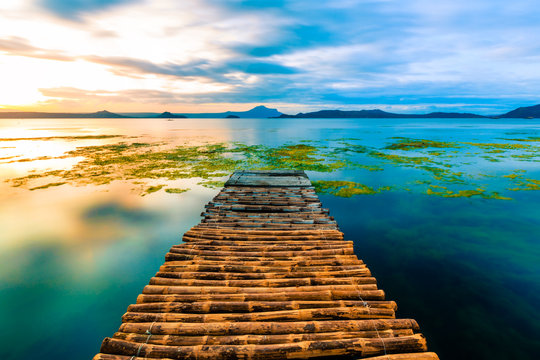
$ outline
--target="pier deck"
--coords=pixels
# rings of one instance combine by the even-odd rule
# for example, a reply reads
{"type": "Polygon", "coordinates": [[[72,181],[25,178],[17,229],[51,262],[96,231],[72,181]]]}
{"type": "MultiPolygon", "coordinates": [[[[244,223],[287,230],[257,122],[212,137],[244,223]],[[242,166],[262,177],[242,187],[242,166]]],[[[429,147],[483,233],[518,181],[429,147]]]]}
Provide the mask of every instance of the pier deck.
{"type": "Polygon", "coordinates": [[[219,194],[206,206],[201,223],[184,234],[183,243],[173,246],[166,255],[165,262],[123,317],[119,331],[110,338],[105,338],[95,360],[190,359],[349,359],[368,358],[374,360],[436,360],[438,355],[427,351],[426,342],[415,319],[396,319],[396,302],[388,300],[365,264],[354,254],[352,241],[345,241],[335,221],[322,206],[307,176],[301,171],[239,171],[234,173],[219,194]]]}

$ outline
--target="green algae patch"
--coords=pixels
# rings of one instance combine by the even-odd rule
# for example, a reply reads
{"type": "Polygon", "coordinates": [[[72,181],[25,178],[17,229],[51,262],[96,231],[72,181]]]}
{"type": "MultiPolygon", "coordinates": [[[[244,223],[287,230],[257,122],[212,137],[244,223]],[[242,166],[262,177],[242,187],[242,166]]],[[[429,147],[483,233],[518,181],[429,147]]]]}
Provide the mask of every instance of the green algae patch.
{"type": "Polygon", "coordinates": [[[225,181],[218,181],[206,180],[208,181],[203,181],[198,183],[198,185],[201,185],[208,188],[214,189],[218,188],[222,188],[225,184],[225,181]]]}
{"type": "Polygon", "coordinates": [[[463,144],[471,145],[477,147],[484,149],[491,150],[499,149],[508,150],[529,150],[536,147],[528,144],[524,144],[502,143],[481,143],[467,142],[463,142],[463,144]]]}
{"type": "Polygon", "coordinates": [[[513,200],[511,198],[502,196],[497,192],[492,192],[488,193],[485,189],[481,188],[466,190],[460,190],[456,192],[447,189],[443,187],[436,187],[432,185],[426,191],[426,195],[432,195],[439,196],[447,198],[464,198],[479,197],[485,199],[513,200]],[[444,190],[437,191],[436,188],[441,188],[444,190]]]}
{"type": "Polygon", "coordinates": [[[363,169],[374,172],[375,171],[384,171],[384,169],[382,166],[374,165],[355,164],[353,164],[350,166],[359,169],[363,169]]]}
{"type": "Polygon", "coordinates": [[[33,191],[36,190],[47,189],[47,188],[60,186],[66,184],[66,182],[54,182],[56,183],[51,183],[44,185],[31,188],[29,190],[33,191]]]}
{"type": "Polygon", "coordinates": [[[428,185],[432,188],[441,189],[446,189],[448,188],[444,186],[434,185],[428,185]]]}
{"type": "Polygon", "coordinates": [[[513,174],[503,175],[503,177],[507,178],[514,179],[522,177],[523,176],[515,173],[511,173],[513,174]]]}
{"type": "Polygon", "coordinates": [[[399,141],[391,144],[385,147],[385,149],[394,150],[415,150],[429,148],[452,148],[461,147],[456,143],[431,140],[421,139],[415,139],[400,137],[394,137],[391,139],[399,139],[399,141]]]}
{"type": "Polygon", "coordinates": [[[168,188],[164,190],[166,191],[164,192],[174,194],[180,194],[189,191],[189,189],[181,188],[168,188]]]}
{"type": "MultiPolygon", "coordinates": [[[[122,143],[80,147],[57,158],[70,158],[79,157],[83,159],[68,170],[60,170],[46,171],[8,180],[14,186],[25,186],[34,179],[53,176],[75,185],[104,185],[116,180],[133,182],[147,181],[152,179],[171,180],[195,178],[203,179],[201,185],[213,188],[223,186],[223,181],[215,181],[229,175],[236,169],[292,169],[328,172],[354,165],[351,161],[342,158],[336,154],[332,155],[325,154],[326,148],[303,144],[286,144],[273,147],[261,145],[247,145],[239,143],[215,143],[192,146],[187,145],[172,147],[164,143],[122,143]]],[[[141,191],[141,195],[153,192],[153,187],[141,191]]]]}
{"type": "Polygon", "coordinates": [[[376,194],[381,192],[390,190],[390,187],[386,187],[375,189],[369,186],[359,183],[351,181],[327,181],[323,180],[321,181],[312,181],[313,186],[314,186],[317,193],[324,194],[330,194],[341,197],[351,197],[355,195],[369,195],[376,194]]]}
{"type": "Polygon", "coordinates": [[[162,189],[166,185],[158,185],[154,186],[151,186],[146,189],[144,195],[150,194],[158,191],[162,189]]]}
{"type": "Polygon", "coordinates": [[[331,172],[338,169],[346,167],[347,162],[333,158],[329,163],[322,155],[317,147],[311,145],[301,144],[296,145],[286,145],[273,148],[264,148],[257,154],[264,164],[266,169],[278,169],[282,168],[291,169],[298,169],[321,172],[331,172]]]}
{"type": "MultiPolygon", "coordinates": [[[[238,142],[222,143],[199,143],[195,145],[174,145],[163,142],[119,142],[111,144],[78,147],[57,157],[46,157],[50,159],[77,158],[77,163],[67,170],[41,170],[23,177],[8,179],[10,185],[36,190],[41,188],[36,180],[46,177],[52,177],[54,181],[75,185],[105,185],[117,180],[132,183],[140,195],[150,194],[171,185],[168,181],[197,178],[198,185],[211,188],[221,188],[224,184],[223,179],[234,171],[247,169],[258,170],[291,169],[328,173],[339,171],[385,171],[381,176],[392,176],[393,167],[399,169],[407,180],[396,179],[392,187],[372,187],[353,181],[325,181],[313,182],[318,192],[343,197],[376,194],[380,192],[401,189],[408,184],[424,185],[431,184],[430,195],[449,197],[478,197],[486,199],[507,199],[495,192],[476,189],[488,185],[472,180],[481,177],[474,165],[479,162],[485,165],[484,160],[506,161],[514,156],[523,161],[537,161],[538,147],[526,142],[515,144],[500,144],[494,147],[492,143],[459,143],[401,138],[398,142],[383,149],[345,141],[354,139],[334,139],[327,142],[310,140],[280,144],[275,146],[246,144],[238,142]],[[475,190],[463,190],[455,192],[447,188],[450,184],[459,184],[475,190]],[[481,149],[473,152],[453,149],[466,146],[476,146],[481,149]],[[405,153],[400,150],[414,150],[414,153],[405,153]],[[467,163],[458,160],[465,158],[472,161],[467,163]],[[153,186],[157,182],[164,185],[153,186]]],[[[512,182],[511,190],[540,190],[534,179],[524,179],[520,172],[514,171],[510,175],[497,174],[496,179],[512,182]]],[[[414,191],[425,192],[425,186],[415,186],[414,191]]],[[[167,193],[178,193],[171,187],[164,189],[167,193]]],[[[22,161],[41,160],[37,158],[22,161]]],[[[501,190],[509,186],[501,185],[501,190]]]]}
{"type": "Polygon", "coordinates": [[[514,188],[510,188],[507,190],[514,191],[536,191],[540,190],[540,180],[532,179],[528,179],[526,178],[516,182],[516,184],[519,186],[514,188]]]}

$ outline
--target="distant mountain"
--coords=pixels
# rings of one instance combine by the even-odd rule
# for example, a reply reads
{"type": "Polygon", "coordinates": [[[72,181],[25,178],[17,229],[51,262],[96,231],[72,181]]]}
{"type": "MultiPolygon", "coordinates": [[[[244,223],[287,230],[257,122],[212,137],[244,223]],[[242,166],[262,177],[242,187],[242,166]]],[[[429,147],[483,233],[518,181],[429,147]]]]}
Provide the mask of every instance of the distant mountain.
{"type": "Polygon", "coordinates": [[[8,112],[0,111],[0,118],[13,118],[17,119],[32,118],[440,118],[540,118],[540,104],[535,106],[521,107],[502,115],[494,116],[486,116],[470,113],[442,112],[434,112],[426,114],[402,114],[387,112],[379,109],[351,111],[333,110],[324,110],[293,115],[283,114],[276,109],[268,108],[265,106],[257,106],[250,110],[241,112],[236,112],[230,111],[218,113],[173,113],[166,111],[162,113],[114,113],[104,110],[92,113],[59,113],[37,112],[8,112]]]}
{"type": "Polygon", "coordinates": [[[427,114],[401,114],[386,112],[379,109],[372,110],[349,111],[333,110],[325,110],[307,113],[300,113],[296,115],[289,115],[283,114],[278,117],[280,118],[484,118],[484,116],[468,113],[453,113],[435,112],[427,114]]]}
{"type": "Polygon", "coordinates": [[[377,109],[373,110],[348,111],[336,110],[323,110],[315,112],[304,113],[300,113],[296,115],[289,115],[283,114],[278,117],[283,118],[395,118],[404,117],[401,115],[387,112],[377,109]]]}
{"type": "Polygon", "coordinates": [[[0,118],[87,118],[189,118],[250,118],[267,118],[280,116],[282,113],[275,109],[268,108],[264,106],[258,106],[250,110],[241,112],[234,112],[230,111],[219,113],[188,113],[184,114],[167,112],[160,113],[125,113],[119,114],[110,112],[105,110],[92,113],[58,113],[36,112],[0,112],[0,118]]]}
{"type": "Polygon", "coordinates": [[[120,115],[132,118],[154,118],[161,114],[157,112],[119,112],[120,115]]]}
{"type": "Polygon", "coordinates": [[[180,114],[190,118],[225,118],[229,116],[236,116],[239,118],[265,118],[278,117],[283,114],[276,109],[269,108],[262,106],[257,106],[250,110],[241,112],[234,112],[230,111],[219,113],[184,113],[180,114]]]}
{"type": "Polygon", "coordinates": [[[276,109],[270,108],[260,105],[261,106],[257,106],[250,110],[243,112],[228,112],[228,115],[235,115],[240,117],[249,118],[267,118],[272,117],[279,116],[283,113],[280,112],[276,109]]]}
{"type": "Polygon", "coordinates": [[[524,107],[520,107],[514,110],[504,114],[496,117],[505,118],[540,118],[540,105],[533,105],[535,106],[524,107]]]}
{"type": "Polygon", "coordinates": [[[185,118],[187,117],[183,115],[173,114],[167,111],[155,116],[157,118],[185,118]]]}
{"type": "Polygon", "coordinates": [[[125,116],[107,111],[108,110],[103,110],[94,113],[86,114],[80,114],[81,116],[79,117],[83,118],[85,117],[92,118],[125,118],[128,116],[125,116]]]}
{"type": "Polygon", "coordinates": [[[127,118],[129,117],[104,110],[92,113],[58,113],[36,112],[0,112],[0,118],[65,118],[127,118]]]}

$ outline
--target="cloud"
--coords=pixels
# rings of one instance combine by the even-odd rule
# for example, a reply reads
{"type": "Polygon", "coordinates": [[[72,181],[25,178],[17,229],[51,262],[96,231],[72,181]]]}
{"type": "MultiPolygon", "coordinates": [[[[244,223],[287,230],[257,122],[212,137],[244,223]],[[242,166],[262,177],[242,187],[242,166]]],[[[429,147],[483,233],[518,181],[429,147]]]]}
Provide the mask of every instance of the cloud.
{"type": "MultiPolygon", "coordinates": [[[[502,102],[530,104],[536,102],[540,87],[540,10],[533,1],[517,0],[510,3],[500,0],[456,1],[334,0],[315,2],[308,0],[256,1],[234,0],[137,1],[119,0],[79,0],[68,3],[61,0],[25,1],[25,6],[1,11],[0,20],[5,26],[0,31],[0,62],[6,56],[70,62],[69,74],[82,74],[78,79],[59,73],[57,78],[33,76],[34,89],[80,89],[78,96],[94,103],[101,99],[127,101],[129,95],[143,102],[199,103],[266,102],[301,104],[314,107],[383,104],[390,106],[412,106],[414,102],[428,106],[452,105],[459,109],[495,107],[502,102]],[[98,89],[109,89],[106,95],[98,89]]],[[[44,73],[60,68],[43,65],[43,70],[32,73],[44,73]]],[[[55,103],[60,100],[49,91],[41,91],[55,103]]],[[[28,88],[20,91],[21,100],[28,88]]]]}
{"type": "Polygon", "coordinates": [[[0,51],[10,55],[16,56],[20,56],[44,59],[50,60],[63,61],[71,61],[75,60],[70,56],[66,55],[60,50],[52,50],[42,49],[32,46],[28,40],[18,37],[11,36],[11,37],[2,39],[0,37],[0,51]]]}
{"type": "Polygon", "coordinates": [[[139,0],[71,0],[67,1],[63,0],[41,0],[41,5],[46,9],[62,17],[65,17],[71,19],[76,19],[82,13],[84,13],[102,10],[126,3],[138,1],[139,0]]]}

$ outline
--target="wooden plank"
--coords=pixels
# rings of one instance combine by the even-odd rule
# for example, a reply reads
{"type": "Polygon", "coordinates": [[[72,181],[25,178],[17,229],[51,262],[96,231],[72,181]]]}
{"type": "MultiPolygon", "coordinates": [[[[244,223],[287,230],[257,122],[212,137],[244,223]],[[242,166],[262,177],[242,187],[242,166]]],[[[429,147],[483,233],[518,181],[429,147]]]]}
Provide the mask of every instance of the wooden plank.
{"type": "Polygon", "coordinates": [[[259,187],[280,187],[284,188],[291,187],[310,187],[311,183],[303,171],[289,170],[277,170],[272,171],[238,171],[233,174],[230,179],[226,182],[225,186],[259,187]]]}

